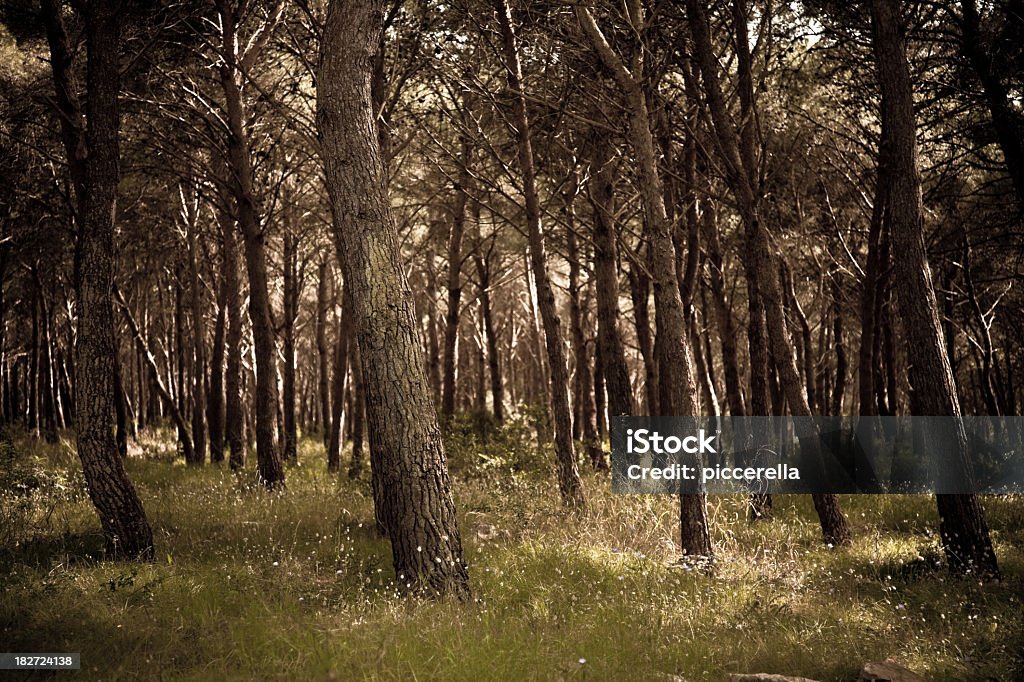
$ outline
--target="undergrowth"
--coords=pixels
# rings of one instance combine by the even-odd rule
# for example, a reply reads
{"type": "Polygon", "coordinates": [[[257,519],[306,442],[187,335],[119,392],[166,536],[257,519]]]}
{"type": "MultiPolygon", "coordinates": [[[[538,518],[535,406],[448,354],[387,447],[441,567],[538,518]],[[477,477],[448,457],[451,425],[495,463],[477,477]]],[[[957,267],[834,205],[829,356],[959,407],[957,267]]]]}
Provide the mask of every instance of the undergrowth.
{"type": "Polygon", "coordinates": [[[153,439],[127,463],[155,531],[158,561],[144,565],[103,561],[102,538],[69,442],[44,447],[26,439],[0,444],[0,648],[12,652],[81,652],[82,671],[55,673],[53,679],[328,680],[661,679],[722,680],[728,672],[774,672],[825,680],[853,680],[865,661],[893,658],[930,679],[1023,679],[1024,511],[1020,498],[985,498],[984,502],[1005,579],[995,586],[949,576],[942,567],[933,501],[926,496],[844,496],[841,500],[857,538],[849,549],[824,547],[809,498],[777,497],[774,520],[749,523],[742,498],[712,497],[709,501],[717,559],[711,572],[690,570],[678,561],[676,501],[665,496],[615,496],[605,476],[587,474],[588,511],[578,515],[563,510],[548,469],[549,453],[530,444],[532,425],[524,420],[482,436],[474,423],[454,424],[448,441],[457,502],[474,594],[469,602],[418,602],[399,595],[392,581],[390,547],[375,532],[369,482],[327,475],[319,442],[306,438],[283,493],[268,494],[257,486],[251,469],[237,475],[216,466],[187,469],[153,439]]]}

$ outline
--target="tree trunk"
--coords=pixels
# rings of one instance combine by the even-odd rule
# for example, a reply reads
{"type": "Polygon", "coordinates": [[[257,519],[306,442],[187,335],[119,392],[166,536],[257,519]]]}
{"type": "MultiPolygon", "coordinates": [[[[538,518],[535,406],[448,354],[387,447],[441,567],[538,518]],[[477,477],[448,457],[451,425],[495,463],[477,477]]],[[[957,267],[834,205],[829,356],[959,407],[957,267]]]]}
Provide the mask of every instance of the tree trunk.
{"type": "Polygon", "coordinates": [[[211,463],[219,463],[224,461],[224,436],[225,418],[224,395],[224,364],[226,319],[224,278],[222,275],[220,288],[217,315],[215,320],[209,379],[210,390],[208,398],[207,417],[211,463]]]}
{"type": "MultiPolygon", "coordinates": [[[[658,167],[646,98],[643,88],[642,62],[637,60],[631,73],[613,52],[588,10],[577,6],[576,14],[594,49],[623,92],[628,116],[629,141],[636,156],[647,237],[649,242],[658,334],[657,346],[659,375],[659,415],[696,415],[697,393],[688,345],[686,316],[680,292],[676,261],[676,250],[664,200],[664,187],[658,167]]],[[[680,495],[680,522],[682,547],[684,555],[709,556],[713,554],[706,511],[704,493],[695,495],[680,495]]],[[[637,1],[628,3],[627,10],[631,24],[638,33],[645,22],[641,4],[637,1]]]]}
{"type": "Polygon", "coordinates": [[[192,424],[191,434],[193,439],[194,457],[193,464],[203,465],[206,457],[206,413],[207,409],[205,388],[206,370],[205,327],[202,297],[202,285],[199,273],[199,256],[197,252],[199,247],[199,235],[195,233],[196,227],[193,223],[190,227],[189,244],[189,256],[193,345],[194,349],[193,381],[192,424]]]}
{"type": "Polygon", "coordinates": [[[243,236],[245,260],[249,278],[249,310],[255,349],[256,380],[255,393],[255,428],[258,471],[261,480],[268,489],[284,486],[285,476],[281,457],[276,445],[275,430],[277,407],[277,381],[276,348],[269,290],[266,249],[266,236],[258,214],[240,81],[241,76],[237,62],[237,14],[227,0],[218,0],[222,31],[221,85],[225,96],[228,127],[228,156],[232,173],[231,183],[237,210],[237,217],[243,236]]]}
{"type": "Polygon", "coordinates": [[[283,260],[284,274],[283,311],[282,319],[283,333],[283,459],[294,463],[297,459],[296,388],[296,366],[295,329],[300,295],[299,286],[298,261],[296,238],[293,234],[290,225],[285,227],[283,260]]]}
{"type": "MultiPolygon", "coordinates": [[[[236,229],[236,222],[231,210],[231,201],[228,191],[221,195],[221,207],[219,213],[223,268],[222,297],[227,319],[225,351],[226,359],[224,381],[225,396],[224,409],[224,432],[229,450],[229,465],[232,470],[239,470],[244,466],[246,446],[244,431],[244,407],[242,387],[242,314],[236,229]]],[[[224,168],[229,174],[231,169],[224,168]]]]}
{"type": "MultiPolygon", "coordinates": [[[[935,293],[924,240],[921,178],[919,169],[913,94],[903,32],[901,4],[898,0],[871,0],[874,42],[880,89],[887,102],[883,112],[892,135],[892,174],[891,193],[894,269],[897,298],[906,340],[913,401],[912,414],[956,417],[955,433],[939,435],[953,438],[958,444],[959,458],[943,464],[954,469],[945,473],[964,481],[973,480],[956,387],[944,346],[935,293]]],[[[999,570],[981,505],[976,495],[937,495],[941,535],[949,566],[956,572],[975,572],[994,578],[999,578],[999,570]]]]}
{"type": "Polygon", "coordinates": [[[350,5],[331,0],[325,24],[318,87],[317,119],[330,198],[334,208],[336,245],[343,264],[346,286],[351,288],[363,374],[366,383],[373,475],[385,494],[379,509],[391,544],[397,580],[415,593],[468,595],[468,579],[440,431],[427,382],[411,292],[400,260],[396,225],[392,216],[370,94],[370,76],[383,29],[383,2],[379,0],[350,5]]]}
{"type": "MultiPolygon", "coordinates": [[[[718,146],[726,171],[727,180],[736,199],[747,235],[744,263],[749,285],[755,287],[756,293],[752,300],[759,300],[763,308],[769,345],[790,409],[795,416],[812,416],[811,411],[797,365],[792,342],[786,326],[783,297],[776,257],[767,230],[760,220],[757,209],[758,196],[755,147],[752,78],[749,68],[749,45],[746,33],[746,12],[742,0],[734,2],[735,27],[741,55],[740,74],[740,93],[745,112],[743,129],[738,135],[727,112],[718,74],[718,64],[711,41],[709,21],[704,6],[696,0],[687,0],[687,11],[696,59],[702,76],[718,146]]],[[[836,546],[850,542],[850,531],[834,494],[816,494],[812,496],[826,542],[836,546]]],[[[799,420],[801,447],[815,448],[810,460],[820,461],[818,429],[810,420],[799,420]]],[[[759,317],[752,312],[751,319],[759,317]]]]}
{"type": "Polygon", "coordinates": [[[457,360],[461,293],[462,244],[466,219],[467,187],[471,179],[471,169],[473,146],[468,132],[469,120],[467,109],[469,102],[463,99],[463,112],[459,176],[454,188],[455,196],[447,248],[448,264],[447,290],[448,294],[446,311],[443,356],[442,419],[448,419],[454,414],[457,370],[458,366],[457,360]]]}
{"type": "Polygon", "coordinates": [[[593,377],[590,368],[588,346],[584,326],[585,311],[581,299],[581,256],[575,231],[576,225],[573,201],[577,188],[572,186],[569,191],[573,193],[566,201],[565,214],[567,222],[567,257],[569,268],[568,290],[570,302],[570,319],[571,335],[575,361],[576,389],[575,402],[579,406],[578,413],[580,435],[594,470],[608,470],[608,464],[596,432],[593,377]]]}
{"type": "Polygon", "coordinates": [[[474,256],[480,293],[481,311],[486,342],[494,418],[500,425],[504,420],[504,390],[498,346],[498,341],[493,318],[490,275],[491,275],[490,250],[485,255],[480,253],[482,247],[478,246],[474,256]]]}
{"type": "Polygon", "coordinates": [[[153,536],[141,502],[125,470],[114,441],[114,387],[116,352],[111,295],[113,280],[114,222],[119,169],[119,114],[118,97],[120,81],[118,3],[107,0],[90,0],[85,18],[87,61],[87,118],[86,143],[88,151],[84,194],[78,208],[82,217],[77,246],[78,332],[76,350],[76,374],[79,379],[76,394],[77,449],[90,495],[100,518],[109,555],[151,561],[154,557],[153,536]]]}
{"type": "Polygon", "coordinates": [[[513,119],[517,136],[519,165],[522,176],[528,233],[530,264],[535,279],[539,310],[543,325],[545,345],[549,363],[551,398],[559,488],[563,502],[568,505],[581,508],[585,506],[585,497],[577,465],[572,438],[572,428],[568,389],[567,365],[554,293],[547,267],[539,198],[536,186],[536,176],[526,98],[522,90],[522,73],[516,36],[512,26],[511,11],[507,0],[496,0],[495,5],[501,27],[507,78],[513,104],[513,119]]]}
{"type": "MultiPolygon", "coordinates": [[[[327,328],[329,307],[330,267],[328,259],[324,256],[318,266],[317,304],[315,322],[315,338],[317,357],[317,377],[316,400],[324,447],[329,451],[332,421],[331,417],[330,370],[330,362],[327,335],[327,328]]],[[[336,458],[334,469],[329,467],[329,471],[337,471],[338,463],[336,458]]]]}
{"type": "Polygon", "coordinates": [[[633,393],[622,339],[618,324],[620,314],[617,266],[617,241],[614,217],[614,169],[612,159],[612,147],[594,133],[591,139],[592,150],[589,192],[593,208],[594,273],[596,282],[598,352],[607,393],[608,416],[620,416],[633,414],[633,393]]]}

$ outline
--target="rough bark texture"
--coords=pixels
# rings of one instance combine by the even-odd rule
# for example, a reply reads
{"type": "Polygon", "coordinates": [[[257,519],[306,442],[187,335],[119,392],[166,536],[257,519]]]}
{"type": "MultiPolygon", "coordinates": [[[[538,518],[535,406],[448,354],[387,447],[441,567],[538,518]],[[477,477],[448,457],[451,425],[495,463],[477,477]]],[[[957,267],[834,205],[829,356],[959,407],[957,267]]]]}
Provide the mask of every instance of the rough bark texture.
{"type": "Polygon", "coordinates": [[[547,269],[539,199],[536,187],[536,175],[526,98],[522,90],[522,72],[517,43],[507,0],[496,0],[495,4],[501,26],[507,79],[513,102],[513,120],[516,130],[520,171],[522,175],[528,232],[530,268],[533,273],[537,294],[537,302],[544,332],[544,342],[549,364],[552,415],[554,423],[556,459],[559,487],[563,502],[571,506],[585,507],[585,498],[576,460],[572,438],[572,424],[568,390],[568,371],[562,339],[561,324],[557,311],[553,288],[547,269]]]}
{"type": "MultiPolygon", "coordinates": [[[[883,113],[892,136],[892,171],[891,198],[894,272],[898,303],[907,345],[913,414],[961,417],[961,411],[956,387],[945,348],[924,238],[922,193],[916,138],[916,123],[910,71],[902,29],[901,3],[897,0],[873,0],[871,4],[879,84],[887,103],[883,113]]],[[[974,571],[997,578],[999,571],[982,508],[976,495],[937,495],[941,538],[951,569],[958,572],[974,571]]],[[[972,477],[965,434],[961,424],[952,434],[944,434],[958,441],[960,458],[944,464],[950,468],[944,474],[968,481],[972,477]]]]}
{"type": "Polygon", "coordinates": [[[153,536],[141,502],[125,470],[114,440],[114,387],[116,352],[111,295],[113,283],[114,220],[119,170],[119,26],[116,1],[90,0],[85,20],[87,55],[87,117],[86,144],[89,151],[84,184],[85,193],[80,199],[81,224],[78,239],[78,332],[76,348],[76,373],[78,380],[76,395],[77,448],[90,496],[100,518],[108,552],[113,556],[151,560],[154,556],[153,536]]]}
{"type": "Polygon", "coordinates": [[[429,594],[467,594],[469,587],[442,440],[427,382],[411,292],[400,259],[395,222],[390,207],[371,96],[370,78],[383,27],[383,1],[355,2],[331,0],[325,24],[318,87],[317,121],[322,143],[322,153],[335,220],[334,234],[343,263],[346,286],[350,286],[366,391],[374,486],[383,492],[383,507],[377,510],[392,544],[394,567],[398,580],[412,591],[429,594]]]}

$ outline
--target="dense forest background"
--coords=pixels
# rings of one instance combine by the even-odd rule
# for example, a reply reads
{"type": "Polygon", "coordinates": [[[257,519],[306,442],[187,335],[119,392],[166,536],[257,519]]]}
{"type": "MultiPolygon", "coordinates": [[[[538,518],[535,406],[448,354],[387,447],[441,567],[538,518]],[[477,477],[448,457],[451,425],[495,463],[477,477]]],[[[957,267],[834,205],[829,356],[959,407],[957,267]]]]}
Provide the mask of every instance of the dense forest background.
{"type": "MultiPolygon", "coordinates": [[[[176,552],[213,571],[206,537],[218,538],[232,574],[252,559],[250,542],[318,566],[292,576],[328,604],[364,604],[385,629],[379,595],[453,596],[407,617],[409,633],[447,612],[441,650],[481,623],[463,612],[511,589],[499,575],[517,575],[535,595],[498,636],[525,648],[538,622],[557,629],[543,592],[572,574],[594,594],[559,594],[596,642],[622,639],[588,618],[628,628],[627,592],[636,608],[666,600],[635,625],[689,617],[692,630],[709,609],[779,627],[757,646],[717,631],[721,660],[706,639],[671,665],[683,677],[763,663],[842,680],[854,658],[883,657],[886,637],[902,641],[903,658],[941,676],[1019,676],[1021,549],[1020,499],[940,495],[936,499],[816,496],[811,499],[616,499],[607,489],[609,418],[619,415],[1017,415],[1024,400],[1024,231],[1024,5],[1019,0],[623,2],[211,1],[7,0],[0,13],[0,413],[4,427],[3,633],[22,644],[57,642],[75,651],[84,632],[32,608],[53,571],[110,572],[102,559],[142,560],[142,567],[99,580],[151,607],[174,572],[176,552]],[[822,607],[844,570],[864,591],[838,592],[850,609],[896,576],[916,600],[983,618],[975,634],[909,628],[828,631],[802,654],[781,654],[787,623],[822,607]],[[624,552],[641,563],[616,612],[599,617],[586,608],[624,552]],[[329,532],[339,570],[323,573],[305,543],[329,532]],[[758,585],[819,600],[812,609],[756,596],[758,585]],[[668,594],[648,582],[668,564],[678,572],[668,594]],[[709,600],[671,607],[681,589],[709,600]],[[961,581],[970,599],[959,603],[945,580],[961,581]],[[378,576],[381,551],[395,571],[378,576]],[[807,578],[780,584],[790,569],[807,578]]],[[[279,667],[288,656],[253,634],[272,676],[337,672],[339,652],[279,667]]],[[[587,669],[586,656],[562,668],[504,669],[496,676],[569,677],[587,669]]],[[[423,663],[428,676],[475,670],[470,653],[464,665],[423,663]]],[[[53,606],[79,599],[64,583],[45,593],[53,606]]],[[[245,607],[232,603],[184,608],[239,616],[245,607]]],[[[266,577],[259,590],[290,595],[290,580],[266,577]]],[[[401,676],[397,668],[350,668],[353,676],[401,676]]],[[[626,658],[606,661],[604,677],[627,674],[626,658]]],[[[159,659],[202,675],[167,650],[159,659]]],[[[120,675],[146,674],[119,657],[120,675]]]]}

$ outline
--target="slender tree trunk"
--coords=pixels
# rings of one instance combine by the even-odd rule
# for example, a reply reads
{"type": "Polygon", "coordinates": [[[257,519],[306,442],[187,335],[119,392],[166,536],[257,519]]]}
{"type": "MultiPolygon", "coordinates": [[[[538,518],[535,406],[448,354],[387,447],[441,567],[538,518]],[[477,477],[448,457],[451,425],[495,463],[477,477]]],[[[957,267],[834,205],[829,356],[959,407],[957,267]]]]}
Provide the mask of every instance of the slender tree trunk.
{"type": "Polygon", "coordinates": [[[283,258],[284,262],[283,349],[284,370],[283,375],[283,457],[286,461],[295,462],[297,458],[296,389],[296,364],[295,329],[300,295],[299,286],[298,259],[296,239],[288,225],[285,229],[283,258]]]}
{"type": "MultiPolygon", "coordinates": [[[[588,10],[577,6],[576,14],[595,51],[612,74],[625,97],[630,144],[636,157],[650,254],[658,330],[659,415],[695,415],[698,401],[691,358],[688,351],[686,314],[680,293],[676,259],[676,250],[664,200],[664,187],[658,166],[646,97],[642,85],[644,76],[639,59],[634,65],[635,72],[629,71],[610,47],[588,10]]],[[[693,495],[680,495],[680,523],[682,548],[685,555],[709,556],[713,554],[707,519],[704,493],[693,495]]],[[[628,18],[638,34],[644,23],[642,5],[637,1],[627,3],[628,18]]]]}
{"type": "MultiPolygon", "coordinates": [[[[350,295],[346,289],[342,289],[342,313],[338,316],[333,373],[331,386],[332,392],[332,410],[330,424],[330,435],[328,441],[328,472],[337,472],[340,468],[340,458],[344,434],[343,425],[345,414],[344,408],[346,389],[346,381],[350,361],[349,356],[351,337],[349,332],[352,316],[350,295]]],[[[362,470],[362,459],[356,460],[354,454],[349,470],[350,478],[358,477],[362,470]]],[[[353,376],[359,371],[353,362],[353,376]]]]}
{"type": "Polygon", "coordinates": [[[218,215],[221,231],[222,265],[223,269],[222,298],[227,320],[225,340],[225,354],[226,358],[224,380],[225,397],[224,404],[224,434],[229,450],[229,465],[232,470],[239,470],[244,466],[246,447],[244,432],[245,413],[242,383],[242,315],[236,226],[236,222],[231,210],[231,199],[228,191],[221,195],[221,206],[218,215]]]}
{"type": "Polygon", "coordinates": [[[161,378],[159,368],[146,340],[127,303],[119,291],[114,289],[114,297],[122,311],[125,320],[140,352],[144,358],[153,380],[156,391],[165,404],[174,423],[178,430],[180,442],[186,462],[191,462],[194,458],[192,441],[184,411],[180,409],[178,403],[161,378]]]}
{"type": "Polygon", "coordinates": [[[564,503],[576,507],[585,507],[585,497],[573,447],[566,358],[562,340],[561,323],[557,311],[553,288],[547,269],[544,238],[542,227],[526,98],[522,90],[522,73],[517,41],[512,25],[511,12],[507,0],[496,0],[495,4],[501,26],[507,77],[513,103],[513,118],[517,134],[519,165],[522,176],[528,231],[530,263],[535,279],[539,309],[544,331],[545,343],[549,364],[552,413],[554,424],[559,489],[564,503]]]}
{"type": "Polygon", "coordinates": [[[467,109],[469,102],[463,99],[463,131],[460,136],[460,166],[458,179],[454,186],[455,196],[447,248],[448,263],[447,300],[443,357],[442,417],[446,419],[454,415],[455,403],[456,381],[458,366],[456,358],[458,352],[461,285],[462,245],[466,218],[467,196],[467,187],[471,180],[471,171],[473,144],[468,132],[470,121],[467,109]]]}
{"type": "MultiPolygon", "coordinates": [[[[935,436],[954,438],[958,444],[958,459],[943,464],[954,469],[952,475],[962,480],[973,480],[956,386],[944,347],[935,293],[924,240],[921,180],[918,159],[913,93],[903,31],[900,0],[872,0],[871,5],[879,86],[888,104],[883,112],[892,135],[892,179],[891,188],[894,270],[897,298],[906,339],[913,401],[912,414],[947,415],[957,418],[955,433],[935,436]]],[[[975,572],[994,578],[999,578],[999,570],[981,505],[976,494],[964,495],[937,495],[941,538],[951,569],[957,572],[975,572]]]]}
{"type": "Polygon", "coordinates": [[[194,453],[194,464],[203,465],[206,458],[206,435],[207,431],[206,416],[207,407],[205,386],[206,374],[206,353],[205,328],[202,295],[202,285],[199,272],[199,235],[194,233],[196,227],[193,223],[190,227],[193,233],[189,235],[189,257],[193,346],[194,355],[192,396],[192,433],[194,453]]]}
{"type": "Polygon", "coordinates": [[[491,393],[495,420],[500,424],[504,421],[504,389],[501,369],[497,335],[494,324],[492,307],[490,275],[491,271],[490,260],[490,251],[485,255],[481,255],[479,247],[474,254],[478,283],[480,291],[481,312],[487,348],[487,357],[490,377],[491,393]]]}
{"type": "Polygon", "coordinates": [[[589,193],[593,208],[594,273],[596,284],[598,350],[604,382],[607,390],[608,415],[613,416],[631,415],[634,411],[632,388],[622,338],[617,324],[620,316],[617,265],[617,243],[614,216],[614,173],[612,147],[594,133],[591,142],[592,151],[589,193]]]}
{"type": "Polygon", "coordinates": [[[396,228],[387,193],[386,180],[371,102],[370,77],[383,30],[383,1],[376,0],[351,6],[331,0],[325,25],[318,88],[317,118],[329,193],[334,208],[336,245],[343,264],[346,284],[351,289],[363,374],[366,381],[374,485],[384,493],[377,507],[391,542],[396,578],[413,592],[468,594],[468,578],[440,432],[429,391],[409,286],[399,256],[396,228]]]}
{"type": "Polygon", "coordinates": [[[215,320],[209,379],[210,388],[207,413],[208,430],[211,462],[219,463],[224,461],[224,440],[225,418],[224,362],[226,317],[225,301],[226,297],[224,281],[227,277],[222,276],[220,288],[217,315],[215,320]]]}
{"type": "MultiPolygon", "coordinates": [[[[569,268],[570,327],[575,360],[576,390],[575,401],[579,407],[578,418],[581,426],[580,434],[593,468],[597,470],[608,470],[608,465],[598,437],[595,423],[596,411],[594,404],[593,376],[590,369],[588,347],[584,325],[585,312],[581,299],[581,260],[576,233],[574,206],[571,197],[567,202],[565,213],[568,224],[566,237],[567,241],[567,257],[569,268]]],[[[575,187],[571,190],[575,195],[575,187]]]]}
{"type": "MultiPolygon", "coordinates": [[[[730,187],[736,199],[746,231],[745,267],[748,279],[757,288],[752,300],[759,300],[763,308],[769,345],[790,409],[795,416],[812,416],[804,385],[801,381],[785,319],[783,293],[778,274],[777,259],[766,228],[761,222],[757,209],[758,197],[755,144],[752,79],[749,67],[749,44],[746,32],[746,11],[742,0],[734,1],[734,22],[741,54],[740,75],[740,91],[746,113],[741,133],[737,134],[726,108],[718,73],[718,64],[711,41],[709,21],[704,6],[696,0],[687,0],[687,10],[696,59],[703,79],[716,138],[730,187]]],[[[817,494],[812,496],[826,542],[839,546],[850,541],[849,527],[839,507],[837,496],[830,494],[817,494]]],[[[818,428],[809,420],[799,420],[802,447],[815,448],[812,461],[820,461],[818,428]]]]}
{"type": "MultiPolygon", "coordinates": [[[[329,451],[332,424],[330,384],[330,362],[327,335],[328,312],[329,312],[330,263],[326,257],[319,262],[318,269],[317,304],[315,322],[315,339],[317,355],[317,373],[316,400],[324,447],[329,451]]],[[[329,471],[337,471],[338,463],[336,458],[334,470],[329,467],[329,471]]]]}
{"type": "Polygon", "coordinates": [[[255,349],[256,380],[255,395],[255,425],[257,460],[260,479],[268,489],[284,486],[285,475],[281,457],[276,445],[275,430],[278,397],[277,383],[276,348],[269,290],[265,233],[258,212],[240,82],[241,75],[237,63],[237,13],[227,0],[218,0],[222,31],[222,46],[221,82],[225,97],[228,127],[228,156],[232,173],[232,188],[236,205],[238,222],[242,232],[245,258],[249,279],[249,311],[255,349]]]}

